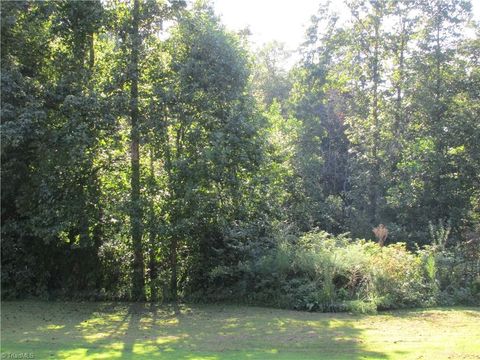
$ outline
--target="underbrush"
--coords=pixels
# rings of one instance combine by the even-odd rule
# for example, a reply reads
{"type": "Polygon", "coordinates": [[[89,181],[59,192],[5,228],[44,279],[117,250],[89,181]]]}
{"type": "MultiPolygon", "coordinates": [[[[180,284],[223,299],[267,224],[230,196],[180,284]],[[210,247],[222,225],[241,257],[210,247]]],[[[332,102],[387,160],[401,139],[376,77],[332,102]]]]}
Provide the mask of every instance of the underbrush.
{"type": "Polygon", "coordinates": [[[333,236],[325,232],[312,232],[293,240],[285,238],[278,241],[278,245],[258,256],[231,266],[218,266],[210,274],[211,285],[208,294],[202,294],[203,299],[222,301],[240,301],[252,304],[311,311],[345,311],[359,313],[373,313],[378,310],[439,305],[454,305],[459,304],[480,305],[480,280],[479,257],[480,251],[478,247],[465,249],[460,246],[447,250],[432,246],[412,252],[402,242],[382,247],[370,241],[352,239],[345,235],[333,236]]]}

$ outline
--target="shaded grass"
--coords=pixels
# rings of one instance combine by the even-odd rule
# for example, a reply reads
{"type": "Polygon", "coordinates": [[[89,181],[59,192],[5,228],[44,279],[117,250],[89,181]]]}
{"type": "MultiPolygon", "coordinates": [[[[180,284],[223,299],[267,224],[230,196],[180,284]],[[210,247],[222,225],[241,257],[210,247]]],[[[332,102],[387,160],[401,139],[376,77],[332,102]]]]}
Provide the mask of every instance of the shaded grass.
{"type": "Polygon", "coordinates": [[[453,308],[390,312],[369,316],[311,313],[251,307],[214,305],[206,306],[182,306],[178,315],[171,307],[146,304],[111,303],[37,302],[2,302],[2,353],[33,353],[36,359],[200,359],[208,360],[225,359],[439,359],[480,359],[480,310],[476,308],[453,308]]]}

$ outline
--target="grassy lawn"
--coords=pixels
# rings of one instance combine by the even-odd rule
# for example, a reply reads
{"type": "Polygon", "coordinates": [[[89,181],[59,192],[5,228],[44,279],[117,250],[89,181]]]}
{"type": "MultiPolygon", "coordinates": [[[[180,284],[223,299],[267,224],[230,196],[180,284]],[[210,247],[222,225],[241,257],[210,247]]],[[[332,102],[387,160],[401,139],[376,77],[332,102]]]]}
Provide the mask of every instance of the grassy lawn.
{"type": "Polygon", "coordinates": [[[47,302],[25,302],[2,302],[2,359],[7,358],[5,353],[33,353],[35,359],[209,359],[396,359],[480,359],[480,308],[446,308],[426,310],[388,312],[371,316],[311,313],[250,307],[221,305],[182,307],[180,315],[176,315],[172,308],[163,306],[157,307],[147,304],[47,302]]]}

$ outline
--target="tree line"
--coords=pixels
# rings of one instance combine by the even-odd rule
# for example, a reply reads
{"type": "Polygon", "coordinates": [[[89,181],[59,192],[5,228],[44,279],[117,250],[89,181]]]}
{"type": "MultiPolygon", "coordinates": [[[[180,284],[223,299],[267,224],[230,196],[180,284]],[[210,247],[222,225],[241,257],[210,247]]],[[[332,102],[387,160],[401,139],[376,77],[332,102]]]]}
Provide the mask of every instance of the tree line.
{"type": "Polygon", "coordinates": [[[406,242],[410,249],[434,243],[444,234],[447,247],[478,239],[480,219],[480,60],[479,24],[473,21],[469,0],[354,0],[346,3],[350,13],[340,16],[324,6],[314,15],[299,53],[301,60],[290,70],[280,65],[287,55],[280,44],[270,44],[256,53],[249,48],[247,31],[233,33],[224,27],[208,2],[140,0],[67,1],[10,1],[1,3],[2,233],[2,297],[53,296],[177,301],[177,297],[200,299],[214,289],[227,290],[239,280],[229,272],[287,242],[294,247],[304,234],[317,230],[373,240],[372,229],[381,224],[388,229],[387,243],[406,242]]]}

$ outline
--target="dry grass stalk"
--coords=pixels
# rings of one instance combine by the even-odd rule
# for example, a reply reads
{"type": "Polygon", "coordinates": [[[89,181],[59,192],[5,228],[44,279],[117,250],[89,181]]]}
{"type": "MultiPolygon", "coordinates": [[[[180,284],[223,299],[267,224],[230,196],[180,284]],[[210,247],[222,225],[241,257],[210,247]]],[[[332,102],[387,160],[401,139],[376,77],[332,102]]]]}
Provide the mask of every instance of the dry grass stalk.
{"type": "Polygon", "coordinates": [[[386,226],[382,224],[381,224],[377,227],[373,228],[373,232],[378,241],[379,246],[383,247],[386,239],[388,235],[388,230],[386,226]]]}

